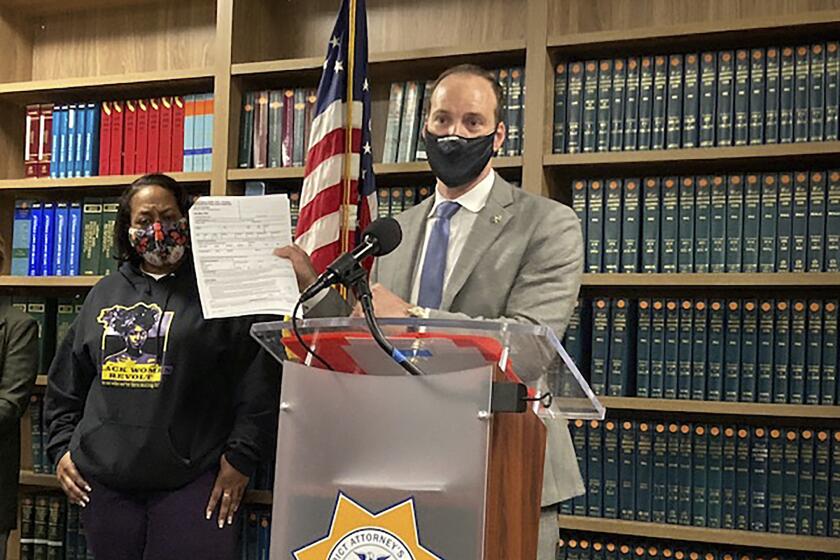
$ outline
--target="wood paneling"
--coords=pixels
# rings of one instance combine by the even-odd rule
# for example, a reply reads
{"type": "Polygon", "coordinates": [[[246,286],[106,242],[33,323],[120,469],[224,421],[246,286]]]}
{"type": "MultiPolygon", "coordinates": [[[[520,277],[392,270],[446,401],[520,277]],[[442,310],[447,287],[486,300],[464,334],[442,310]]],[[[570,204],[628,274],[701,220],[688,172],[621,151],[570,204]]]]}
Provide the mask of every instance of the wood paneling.
{"type": "Polygon", "coordinates": [[[4,54],[0,59],[0,82],[27,80],[31,79],[32,39],[31,31],[20,14],[11,9],[4,8],[0,10],[0,48],[4,54]]]}
{"type": "MultiPolygon", "coordinates": [[[[424,48],[449,47],[467,44],[491,44],[495,42],[525,37],[526,0],[427,0],[420,2],[413,0],[367,0],[370,54],[424,48]]],[[[323,57],[325,50],[325,38],[331,32],[339,3],[333,0],[291,0],[280,2],[273,0],[237,0],[233,52],[234,62],[250,62],[286,58],[323,57]]]]}

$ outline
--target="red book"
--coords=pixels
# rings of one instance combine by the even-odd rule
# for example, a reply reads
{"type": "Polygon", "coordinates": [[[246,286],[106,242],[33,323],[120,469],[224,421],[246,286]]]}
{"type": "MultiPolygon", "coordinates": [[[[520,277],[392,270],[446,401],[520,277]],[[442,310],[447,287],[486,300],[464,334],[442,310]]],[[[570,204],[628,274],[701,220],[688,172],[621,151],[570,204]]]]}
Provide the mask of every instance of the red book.
{"type": "Polygon", "coordinates": [[[109,170],[111,175],[119,175],[123,174],[123,159],[122,155],[124,143],[124,123],[125,119],[124,104],[122,101],[113,101],[111,104],[112,111],[111,120],[111,131],[109,163],[109,170]]]}
{"type": "Polygon", "coordinates": [[[159,149],[159,161],[158,168],[163,172],[171,170],[172,148],[172,97],[162,97],[160,105],[159,149]]]}
{"type": "Polygon", "coordinates": [[[283,123],[282,152],[282,159],[283,167],[293,167],[293,144],[294,122],[294,90],[289,89],[284,92],[285,97],[283,123]]]}
{"type": "Polygon", "coordinates": [[[171,162],[169,170],[177,172],[183,170],[184,149],[184,126],[186,111],[183,96],[175,96],[173,100],[172,136],[171,134],[172,141],[171,162]]]}
{"type": "Polygon", "coordinates": [[[135,159],[137,151],[137,119],[138,115],[136,101],[134,100],[126,100],[125,105],[124,139],[123,152],[123,174],[128,175],[132,175],[136,173],[136,163],[135,159]]]}
{"type": "Polygon", "coordinates": [[[149,118],[149,100],[142,99],[137,101],[137,132],[135,158],[135,173],[140,174],[144,174],[149,170],[148,165],[149,118]]]}
{"type": "Polygon", "coordinates": [[[147,153],[147,172],[154,173],[161,171],[159,161],[160,117],[160,99],[153,98],[149,100],[148,134],[147,153]]]}
{"type": "Polygon", "coordinates": [[[40,109],[39,127],[40,137],[38,160],[38,177],[50,177],[50,170],[52,138],[53,104],[41,104],[40,109]]]}
{"type": "Polygon", "coordinates": [[[25,124],[26,135],[24,147],[24,155],[25,177],[37,177],[38,173],[38,157],[40,141],[39,134],[39,115],[40,109],[38,104],[26,106],[26,126],[25,124]]]}
{"type": "Polygon", "coordinates": [[[99,134],[100,141],[99,148],[99,175],[110,175],[111,125],[111,116],[112,114],[111,103],[104,100],[101,104],[100,129],[99,134]]]}

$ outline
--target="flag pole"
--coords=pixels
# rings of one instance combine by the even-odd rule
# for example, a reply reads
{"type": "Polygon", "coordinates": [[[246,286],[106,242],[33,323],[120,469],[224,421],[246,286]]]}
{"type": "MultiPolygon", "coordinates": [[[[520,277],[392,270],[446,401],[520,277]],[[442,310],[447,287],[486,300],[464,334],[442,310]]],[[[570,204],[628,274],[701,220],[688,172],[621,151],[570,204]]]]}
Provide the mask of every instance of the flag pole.
{"type": "Polygon", "coordinates": [[[353,143],[353,108],[355,57],[356,15],[357,0],[348,0],[349,5],[348,24],[348,36],[349,42],[348,46],[347,75],[347,94],[345,130],[345,146],[343,184],[343,195],[341,233],[342,252],[351,251],[350,242],[351,220],[355,218],[350,215],[351,201],[351,182],[353,143]]]}

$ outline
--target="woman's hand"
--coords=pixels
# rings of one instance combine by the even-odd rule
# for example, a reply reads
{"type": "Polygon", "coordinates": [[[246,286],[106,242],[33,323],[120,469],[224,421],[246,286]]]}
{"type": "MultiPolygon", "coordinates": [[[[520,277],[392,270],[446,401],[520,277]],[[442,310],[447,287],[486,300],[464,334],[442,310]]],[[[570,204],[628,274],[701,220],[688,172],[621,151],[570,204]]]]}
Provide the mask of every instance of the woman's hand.
{"type": "Polygon", "coordinates": [[[238,510],[246,488],[249,478],[238,471],[228,462],[223,454],[220,461],[220,468],[206,509],[206,519],[210,520],[218,504],[219,506],[218,525],[220,529],[224,526],[226,519],[229,526],[233,523],[234,515],[238,510]]]}
{"type": "Polygon", "coordinates": [[[85,507],[90,501],[88,494],[92,489],[82,477],[76,467],[68,450],[60,459],[57,466],[57,477],[60,483],[61,487],[72,503],[85,507]]]}

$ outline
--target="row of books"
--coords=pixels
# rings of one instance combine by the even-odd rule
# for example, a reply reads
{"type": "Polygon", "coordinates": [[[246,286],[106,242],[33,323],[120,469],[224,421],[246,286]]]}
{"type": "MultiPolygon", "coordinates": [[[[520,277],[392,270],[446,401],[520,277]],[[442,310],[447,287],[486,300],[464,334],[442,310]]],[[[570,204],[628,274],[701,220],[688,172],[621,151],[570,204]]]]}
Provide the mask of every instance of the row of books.
{"type": "MultiPolygon", "coordinates": [[[[426,160],[425,144],[421,134],[427,119],[432,81],[409,81],[391,83],[383,156],[383,163],[399,163],[426,160]]],[[[502,156],[517,156],[522,154],[522,140],[525,94],[524,68],[520,67],[498,69],[494,73],[503,92],[503,103],[501,109],[501,114],[507,130],[507,137],[498,154],[502,156]]]]}
{"type": "Polygon", "coordinates": [[[560,505],[560,513],[666,524],[792,534],[840,537],[840,431],[823,429],[684,423],[626,419],[586,422],[578,419],[570,425],[579,466],[587,488],[586,494],[560,505]]]}
{"type": "Polygon", "coordinates": [[[58,276],[105,275],[115,271],[117,263],[113,254],[113,230],[119,205],[116,198],[86,198],[81,201],[59,201],[15,200],[11,261],[11,274],[22,276],[58,276]]]}
{"type": "Polygon", "coordinates": [[[565,153],[669,149],[832,140],[838,140],[838,110],[840,106],[838,41],[808,45],[729,50],[710,52],[647,56],[563,63],[557,66],[555,74],[553,151],[565,153]]]}
{"type": "Polygon", "coordinates": [[[382,217],[393,216],[418,204],[430,196],[434,193],[434,189],[426,186],[414,187],[403,187],[379,188],[377,205],[378,217],[382,217]]]}
{"type": "Polygon", "coordinates": [[[618,297],[581,300],[567,330],[565,347],[590,381],[593,391],[600,395],[719,401],[833,405],[840,402],[837,380],[838,362],[838,300],[736,299],[646,299],[632,300],[618,297]]]}
{"type": "MultiPolygon", "coordinates": [[[[286,191],[290,205],[291,229],[291,236],[294,241],[297,224],[300,213],[300,191],[286,191]]],[[[245,196],[262,196],[269,193],[268,187],[264,181],[246,181],[244,192],[245,196]]]]}
{"type": "Polygon", "coordinates": [[[253,91],[245,93],[242,100],[242,113],[240,126],[238,168],[250,168],[299,167],[304,165],[317,99],[316,90],[308,88],[285,89],[253,91]]]}
{"type": "Polygon", "coordinates": [[[51,178],[88,177],[100,175],[141,174],[155,172],[210,171],[212,162],[212,145],[214,114],[212,93],[182,96],[60,105],[44,104],[26,106],[25,176],[51,178]]]}
{"type": "Polygon", "coordinates": [[[19,560],[93,560],[92,552],[88,548],[79,507],[68,503],[64,496],[56,493],[40,493],[32,494],[24,493],[20,498],[20,541],[19,560]]]}
{"type": "Polygon", "coordinates": [[[248,506],[243,511],[241,515],[242,522],[240,528],[240,543],[239,556],[241,560],[268,560],[271,536],[271,508],[256,506],[248,506]]]}
{"type": "Polygon", "coordinates": [[[781,552],[696,542],[691,543],[660,539],[636,539],[623,535],[614,535],[573,531],[561,531],[559,539],[556,560],[828,560],[828,557],[821,554],[805,554],[790,552],[781,552]]]}
{"type": "Polygon", "coordinates": [[[633,272],[662,273],[723,272],[806,272],[840,271],[840,171],[814,171],[732,175],[577,180],[573,182],[573,207],[581,222],[586,249],[585,270],[591,273],[633,272]]]}
{"type": "Polygon", "coordinates": [[[81,310],[84,298],[80,293],[71,296],[56,298],[48,298],[28,295],[0,296],[0,299],[32,317],[37,322],[38,327],[39,373],[46,373],[53,357],[54,350],[64,337],[81,310]]]}

